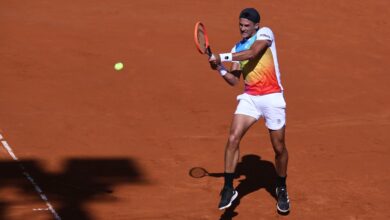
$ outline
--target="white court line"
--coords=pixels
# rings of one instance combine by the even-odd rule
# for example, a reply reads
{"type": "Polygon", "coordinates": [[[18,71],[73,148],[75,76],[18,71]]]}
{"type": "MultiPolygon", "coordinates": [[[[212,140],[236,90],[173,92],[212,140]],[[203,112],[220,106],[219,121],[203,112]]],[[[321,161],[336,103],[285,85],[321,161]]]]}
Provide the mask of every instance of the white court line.
{"type": "Polygon", "coordinates": [[[34,187],[34,188],[39,195],[42,200],[46,203],[47,208],[53,215],[56,220],[61,220],[61,218],[55,210],[51,204],[48,200],[47,196],[43,193],[42,189],[39,187],[35,181],[31,176],[26,170],[22,163],[21,163],[17,157],[14,153],[12,149],[5,139],[4,139],[2,135],[0,133],[0,140],[4,148],[8,151],[9,155],[13,158],[13,160],[17,162],[22,171],[23,175],[29,180],[34,187]]]}
{"type": "Polygon", "coordinates": [[[33,211],[47,211],[50,209],[48,208],[34,208],[33,211]]]}

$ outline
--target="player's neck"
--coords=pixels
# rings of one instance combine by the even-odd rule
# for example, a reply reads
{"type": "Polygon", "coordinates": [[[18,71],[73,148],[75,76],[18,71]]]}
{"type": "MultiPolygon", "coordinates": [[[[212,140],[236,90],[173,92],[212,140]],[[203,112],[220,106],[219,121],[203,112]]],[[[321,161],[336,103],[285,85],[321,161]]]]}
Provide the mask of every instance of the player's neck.
{"type": "Polygon", "coordinates": [[[242,41],[246,41],[253,37],[256,33],[254,33],[254,34],[248,37],[244,37],[242,40],[242,41]]]}
{"type": "Polygon", "coordinates": [[[257,28],[256,31],[253,32],[250,36],[246,37],[243,38],[243,41],[249,40],[251,38],[255,35],[256,35],[256,34],[258,30],[257,28]]]}

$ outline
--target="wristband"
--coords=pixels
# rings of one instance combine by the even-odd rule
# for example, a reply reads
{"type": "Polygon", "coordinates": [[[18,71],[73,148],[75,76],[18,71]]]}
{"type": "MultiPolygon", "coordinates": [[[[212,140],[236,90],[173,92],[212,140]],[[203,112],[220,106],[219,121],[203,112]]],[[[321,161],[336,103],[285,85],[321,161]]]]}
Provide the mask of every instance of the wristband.
{"type": "Polygon", "coordinates": [[[223,53],[219,54],[221,61],[221,62],[225,62],[227,61],[229,62],[233,61],[232,57],[232,53],[223,53]]]}
{"type": "Polygon", "coordinates": [[[219,72],[222,77],[226,75],[227,73],[228,72],[224,69],[220,69],[222,70],[219,70],[219,72]]]}
{"type": "Polygon", "coordinates": [[[218,70],[220,74],[222,77],[226,75],[228,72],[223,65],[219,65],[218,68],[218,70]]]}

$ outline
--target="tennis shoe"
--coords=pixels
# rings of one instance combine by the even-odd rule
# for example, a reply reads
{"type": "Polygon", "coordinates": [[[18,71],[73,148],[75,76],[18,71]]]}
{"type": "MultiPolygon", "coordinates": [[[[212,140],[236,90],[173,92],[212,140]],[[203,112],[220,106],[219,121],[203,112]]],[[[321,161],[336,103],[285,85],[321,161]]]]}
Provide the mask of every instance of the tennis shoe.
{"type": "Polygon", "coordinates": [[[281,187],[277,187],[276,189],[277,201],[277,210],[280,212],[285,214],[289,212],[290,208],[290,204],[288,195],[287,190],[285,186],[281,187]]]}
{"type": "Polygon", "coordinates": [[[232,202],[237,198],[238,194],[238,192],[232,188],[228,187],[224,187],[221,192],[220,194],[221,198],[220,202],[218,206],[219,209],[222,210],[231,206],[232,202]]]}

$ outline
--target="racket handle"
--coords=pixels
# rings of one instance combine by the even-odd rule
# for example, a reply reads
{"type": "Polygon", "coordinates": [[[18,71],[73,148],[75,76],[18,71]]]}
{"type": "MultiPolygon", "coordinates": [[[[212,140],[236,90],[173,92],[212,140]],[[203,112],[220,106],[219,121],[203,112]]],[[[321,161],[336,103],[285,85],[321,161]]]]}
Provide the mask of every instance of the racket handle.
{"type": "Polygon", "coordinates": [[[206,52],[209,57],[211,57],[213,55],[211,51],[210,46],[208,46],[206,52]]]}

